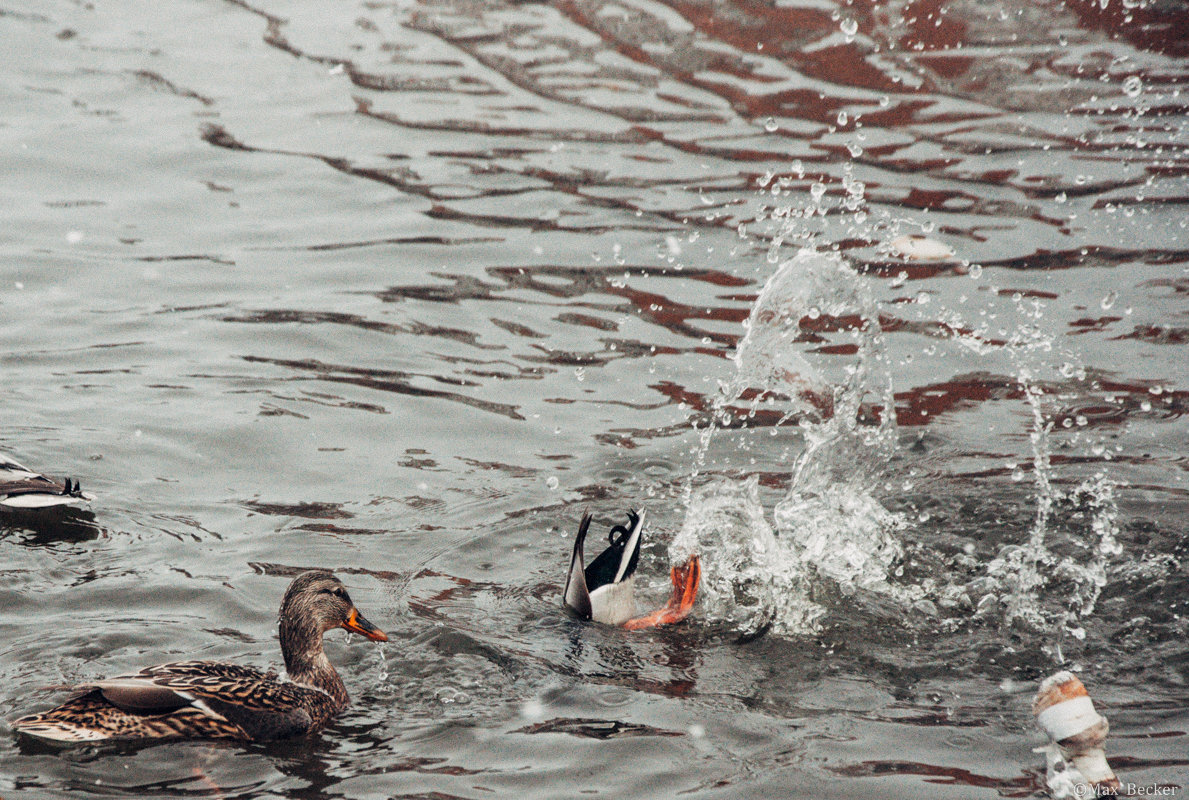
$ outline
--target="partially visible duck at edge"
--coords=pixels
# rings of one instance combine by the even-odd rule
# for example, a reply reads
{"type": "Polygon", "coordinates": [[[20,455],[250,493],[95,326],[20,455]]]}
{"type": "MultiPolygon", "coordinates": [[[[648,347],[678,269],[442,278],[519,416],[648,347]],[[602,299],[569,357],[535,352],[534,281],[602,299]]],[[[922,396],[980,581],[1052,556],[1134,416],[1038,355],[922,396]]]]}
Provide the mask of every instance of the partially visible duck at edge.
{"type": "Polygon", "coordinates": [[[679,622],[689,614],[694,604],[701,575],[701,565],[697,555],[691,555],[685,565],[671,567],[672,594],[666,607],[638,618],[634,592],[634,577],[639,558],[645,513],[629,510],[627,524],[613,526],[608,534],[609,546],[586,567],[584,560],[584,545],[592,517],[590,513],[584,514],[574,544],[564,595],[564,606],[581,618],[634,630],[679,622]]]}
{"type": "Polygon", "coordinates": [[[82,491],[78,482],[67,478],[60,482],[26,468],[5,454],[0,452],[0,507],[25,510],[62,506],[84,506],[94,499],[94,495],[82,491]]]}
{"type": "Polygon", "coordinates": [[[301,736],[321,727],[350,704],[346,688],[323,650],[323,633],[341,627],[377,642],[387,641],[387,636],[363,617],[355,607],[342,583],[328,571],[306,571],[294,579],[284,595],[279,618],[280,642],[289,681],[278,678],[276,672],[212,661],[185,661],[149,667],[138,672],[74,687],[80,694],[54,709],[16,719],[12,725],[18,732],[45,740],[66,743],[112,740],[225,739],[260,741],[301,736]]]}

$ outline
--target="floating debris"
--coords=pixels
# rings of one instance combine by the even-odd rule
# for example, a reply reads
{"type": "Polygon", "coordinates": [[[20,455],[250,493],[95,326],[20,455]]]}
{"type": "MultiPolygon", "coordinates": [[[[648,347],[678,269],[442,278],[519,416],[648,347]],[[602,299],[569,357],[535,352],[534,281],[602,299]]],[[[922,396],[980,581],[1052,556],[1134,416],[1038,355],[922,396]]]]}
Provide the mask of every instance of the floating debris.
{"type": "Polygon", "coordinates": [[[1109,729],[1107,719],[1098,714],[1082,682],[1071,672],[1061,671],[1042,681],[1033,704],[1033,710],[1038,725],[1051,739],[1052,743],[1033,752],[1046,752],[1048,785],[1054,798],[1083,797],[1088,784],[1097,795],[1115,794],[1121,785],[1106,760],[1103,745],[1109,729]]]}
{"type": "Polygon", "coordinates": [[[890,246],[896,254],[907,260],[914,261],[946,261],[952,259],[955,254],[952,248],[939,241],[920,235],[902,235],[892,240],[890,246]]]}

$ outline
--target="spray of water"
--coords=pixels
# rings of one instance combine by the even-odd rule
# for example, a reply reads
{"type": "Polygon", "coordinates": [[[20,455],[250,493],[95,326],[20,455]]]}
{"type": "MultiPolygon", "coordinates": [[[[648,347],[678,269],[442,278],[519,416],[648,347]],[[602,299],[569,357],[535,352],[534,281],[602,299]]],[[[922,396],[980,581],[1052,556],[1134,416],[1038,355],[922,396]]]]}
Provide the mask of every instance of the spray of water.
{"type": "Polygon", "coordinates": [[[702,430],[695,454],[695,471],[686,489],[687,518],[670,551],[675,561],[697,551],[704,561],[702,613],[748,632],[767,626],[780,633],[799,634],[817,631],[827,610],[815,600],[816,589],[829,581],[843,596],[861,590],[881,593],[908,606],[919,602],[974,609],[974,615],[946,621],[952,627],[973,619],[1020,627],[1048,636],[1056,661],[1063,661],[1062,641],[1084,638],[1083,620],[1092,613],[1106,581],[1109,560],[1120,553],[1115,487],[1102,472],[1063,491],[1055,478],[1050,453],[1057,413],[1053,406],[1071,379],[1086,381],[1084,371],[1066,369],[1077,356],[1060,350],[1039,324],[1040,308],[1019,309],[1027,316],[1007,342],[992,343],[953,314],[954,345],[983,358],[1007,355],[1031,413],[1030,443],[1036,512],[1024,541],[1003,546],[994,558],[981,565],[966,563],[949,578],[936,575],[916,585],[891,580],[904,553],[899,536],[907,520],[885,509],[874,496],[896,445],[891,374],[876,306],[867,282],[836,255],[804,250],[777,268],[757,298],[734,356],[735,374],[720,387],[709,424],[702,430]],[[759,452],[776,455],[787,484],[768,474],[763,491],[757,474],[747,471],[759,452]],[[773,501],[770,489],[778,484],[784,493],[773,501]],[[1064,362],[1060,370],[1051,363],[1055,352],[1064,362]],[[1055,373],[1048,382],[1038,376],[1050,368],[1055,373]]]}
{"type": "MultiPolygon", "coordinates": [[[[962,586],[950,585],[941,591],[948,595],[962,594],[976,609],[975,618],[1030,630],[1049,637],[1049,649],[1057,662],[1064,662],[1063,642],[1086,637],[1082,622],[1092,614],[1107,579],[1109,561],[1123,551],[1118,541],[1119,517],[1114,485],[1103,470],[1063,491],[1049,454],[1057,431],[1071,425],[1070,415],[1057,410],[1060,400],[1077,394],[1070,389],[1089,380],[1076,354],[1060,348],[1040,323],[1044,311],[1037,300],[1016,309],[1025,317],[1005,343],[990,345],[975,333],[956,337],[958,344],[986,358],[1000,352],[1007,355],[1030,412],[1029,441],[1036,511],[1024,542],[1003,546],[978,577],[962,586]]],[[[1101,443],[1090,441],[1090,452],[1104,453],[1101,443]]],[[[1016,466],[1012,478],[1023,481],[1025,470],[1016,466]]],[[[955,329],[965,327],[963,319],[952,319],[955,329]]]]}
{"type": "Polygon", "coordinates": [[[1086,636],[1081,622],[1093,612],[1107,579],[1108,560],[1123,552],[1118,539],[1119,512],[1115,498],[1115,485],[1102,471],[1064,492],[1054,484],[1049,449],[1055,423],[1045,408],[1045,394],[1026,367],[1019,368],[1019,377],[1032,413],[1031,443],[1037,510],[1025,544],[1005,546],[986,568],[989,581],[980,584],[986,592],[978,604],[980,617],[1001,613],[1004,624],[1018,624],[1032,630],[1053,635],[1053,653],[1058,663],[1066,660],[1061,646],[1067,636],[1080,640],[1086,636]],[[1065,533],[1055,528],[1062,517],[1074,518],[1074,530],[1065,533]]]}
{"type": "MultiPolygon", "coordinates": [[[[836,255],[805,250],[779,266],[756,300],[734,357],[736,369],[733,379],[721,385],[711,424],[702,433],[697,454],[697,470],[687,492],[687,518],[671,549],[676,559],[698,551],[704,562],[703,608],[708,615],[750,631],[769,624],[777,633],[806,633],[816,630],[825,610],[811,599],[815,580],[830,579],[846,594],[861,589],[895,593],[887,574],[902,552],[895,534],[903,520],[883,508],[871,494],[896,446],[891,380],[876,305],[864,280],[836,255]],[[757,478],[701,474],[714,439],[729,428],[738,436],[738,423],[746,433],[775,437],[789,432],[799,447],[782,442],[782,460],[789,463],[788,487],[768,523],[757,478]],[[767,429],[748,427],[762,409],[770,414],[767,429]]],[[[736,452],[746,453],[751,442],[740,436],[736,452]]]]}

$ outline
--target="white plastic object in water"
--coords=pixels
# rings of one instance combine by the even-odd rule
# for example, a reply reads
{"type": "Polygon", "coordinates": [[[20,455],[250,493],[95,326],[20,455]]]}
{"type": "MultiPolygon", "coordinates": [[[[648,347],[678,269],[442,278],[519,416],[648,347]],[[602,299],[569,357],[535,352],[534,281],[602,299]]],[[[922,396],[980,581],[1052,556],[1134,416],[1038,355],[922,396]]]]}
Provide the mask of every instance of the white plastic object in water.
{"type": "Polygon", "coordinates": [[[890,246],[892,250],[906,260],[913,261],[947,261],[953,258],[955,254],[953,250],[942,242],[921,235],[901,235],[891,241],[890,246]]]}
{"type": "MultiPolygon", "coordinates": [[[[1041,683],[1032,707],[1038,725],[1054,743],[1064,761],[1100,794],[1108,790],[1116,790],[1121,786],[1105,758],[1104,744],[1109,728],[1106,718],[1098,714],[1083,684],[1077,676],[1066,670],[1050,676],[1041,683]]],[[[1049,758],[1050,786],[1053,781],[1054,763],[1061,763],[1049,758]]]]}

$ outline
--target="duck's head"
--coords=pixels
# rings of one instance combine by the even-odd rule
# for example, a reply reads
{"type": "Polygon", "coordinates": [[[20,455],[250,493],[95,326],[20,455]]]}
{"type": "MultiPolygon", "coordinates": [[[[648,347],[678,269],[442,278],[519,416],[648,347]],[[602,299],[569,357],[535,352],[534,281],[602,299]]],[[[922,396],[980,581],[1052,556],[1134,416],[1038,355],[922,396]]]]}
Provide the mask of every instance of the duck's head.
{"type": "Polygon", "coordinates": [[[344,585],[330,571],[307,571],[295,578],[286,591],[280,611],[280,619],[283,641],[287,631],[295,632],[300,631],[308,637],[312,634],[319,640],[326,631],[340,627],[375,641],[387,641],[387,635],[364,618],[354,605],[344,585]]]}

